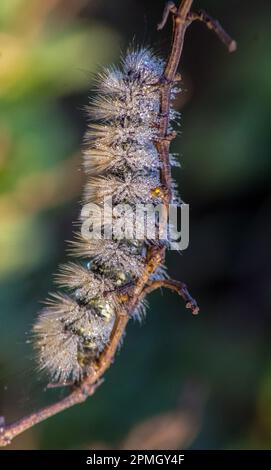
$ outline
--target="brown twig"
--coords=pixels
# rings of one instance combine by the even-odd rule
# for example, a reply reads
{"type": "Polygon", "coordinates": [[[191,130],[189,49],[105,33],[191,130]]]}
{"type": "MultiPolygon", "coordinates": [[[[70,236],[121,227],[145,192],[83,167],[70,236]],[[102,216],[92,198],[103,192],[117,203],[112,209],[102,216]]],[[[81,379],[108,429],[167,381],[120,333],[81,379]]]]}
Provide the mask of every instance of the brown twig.
{"type": "Polygon", "coordinates": [[[199,308],[195,299],[192,298],[190,294],[186,285],[180,281],[168,279],[163,280],[157,280],[152,282],[145,287],[142,292],[142,297],[159,288],[166,288],[171,290],[175,292],[182,297],[186,304],[186,308],[191,309],[194,316],[199,313],[199,308]]]}
{"type": "MultiPolygon", "coordinates": [[[[154,247],[149,249],[146,265],[142,275],[129,294],[129,300],[123,303],[123,310],[118,312],[113,331],[108,345],[91,368],[88,374],[78,385],[74,386],[67,397],[32,414],[10,425],[5,426],[3,420],[0,425],[0,446],[4,446],[10,443],[13,438],[40,422],[66,409],[83,402],[95,392],[105,372],[112,364],[117,349],[131,315],[140,300],[149,292],[159,287],[165,287],[175,291],[186,301],[186,307],[191,308],[193,313],[198,313],[198,306],[189,293],[185,285],[181,282],[169,280],[150,282],[149,280],[151,275],[163,261],[165,256],[165,247],[154,247]]],[[[159,30],[163,28],[170,14],[172,14],[173,22],[173,34],[172,45],[167,63],[159,84],[160,88],[160,106],[159,135],[155,143],[161,160],[161,182],[166,191],[165,204],[166,209],[164,216],[166,221],[168,207],[171,201],[171,175],[169,159],[169,148],[171,140],[175,137],[175,134],[168,134],[169,114],[171,87],[179,78],[177,70],[182,52],[186,28],[195,20],[204,21],[210,29],[214,30],[223,42],[228,46],[229,50],[233,50],[233,44],[235,44],[223,30],[220,24],[204,13],[196,14],[190,12],[193,0],[183,0],[178,8],[171,1],[166,5],[161,23],[157,26],[159,30]]]]}
{"type": "Polygon", "coordinates": [[[203,10],[198,11],[200,12],[193,12],[189,13],[188,18],[189,18],[191,22],[196,21],[200,21],[204,23],[208,28],[209,29],[215,32],[221,41],[227,47],[229,52],[233,52],[236,51],[237,45],[236,41],[232,39],[229,35],[223,28],[219,22],[219,21],[213,18],[203,10]]]}
{"type": "Polygon", "coordinates": [[[66,397],[58,402],[43,408],[20,420],[15,423],[8,426],[5,426],[4,420],[2,420],[0,431],[0,446],[5,446],[11,443],[12,439],[23,432],[37,424],[58,413],[77,404],[81,403],[85,401],[87,397],[93,395],[96,389],[100,385],[100,381],[95,384],[93,384],[92,388],[88,389],[87,394],[83,388],[78,388],[73,391],[66,397]]]}

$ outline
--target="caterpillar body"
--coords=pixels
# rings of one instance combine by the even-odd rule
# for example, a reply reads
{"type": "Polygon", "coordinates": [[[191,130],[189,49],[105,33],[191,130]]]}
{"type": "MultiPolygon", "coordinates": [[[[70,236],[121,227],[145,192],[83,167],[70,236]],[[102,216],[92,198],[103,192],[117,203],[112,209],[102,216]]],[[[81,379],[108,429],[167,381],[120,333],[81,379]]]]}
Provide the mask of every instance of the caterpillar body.
{"type": "MultiPolygon", "coordinates": [[[[159,119],[160,102],[159,81],[163,73],[164,62],[155,56],[147,47],[127,52],[120,69],[112,68],[105,69],[97,78],[97,96],[90,104],[88,111],[91,120],[86,135],[86,144],[84,152],[84,167],[87,177],[84,195],[84,203],[95,203],[99,207],[106,196],[112,198],[112,204],[115,209],[115,217],[121,220],[122,216],[118,211],[118,205],[127,203],[132,207],[139,203],[148,204],[160,204],[163,200],[163,191],[161,187],[160,174],[161,161],[155,145],[159,119]]],[[[157,241],[152,239],[118,239],[114,238],[86,239],[80,234],[72,244],[73,255],[85,258],[85,263],[70,262],[61,267],[56,280],[60,287],[66,289],[66,293],[52,294],[46,305],[39,315],[33,329],[40,370],[46,370],[52,382],[63,384],[70,382],[78,382],[87,374],[92,363],[101,353],[108,343],[115,322],[117,309],[122,305],[123,298],[119,293],[120,288],[137,280],[141,275],[146,262],[147,247],[157,241]]],[[[160,266],[152,276],[156,279],[163,279],[166,275],[165,269],[160,266]]],[[[142,302],[132,315],[141,316],[144,309],[142,302]]],[[[174,121],[178,115],[171,106],[170,115],[170,123],[174,121]]],[[[179,200],[174,185],[172,189],[173,199],[179,200]]],[[[173,86],[172,99],[178,90],[173,86]]],[[[171,164],[176,164],[172,155],[171,164]]],[[[85,220],[81,215],[80,224],[85,220]]]]}

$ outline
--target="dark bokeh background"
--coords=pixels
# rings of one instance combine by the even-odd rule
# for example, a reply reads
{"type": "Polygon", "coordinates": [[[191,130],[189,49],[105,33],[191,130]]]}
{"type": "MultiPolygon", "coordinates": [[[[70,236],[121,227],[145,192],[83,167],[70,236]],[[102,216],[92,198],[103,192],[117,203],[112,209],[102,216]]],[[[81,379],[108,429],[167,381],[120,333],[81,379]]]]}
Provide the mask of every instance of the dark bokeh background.
{"type": "MultiPolygon", "coordinates": [[[[190,204],[190,247],[180,256],[172,252],[167,256],[170,275],[187,282],[201,306],[201,315],[193,318],[176,296],[167,292],[151,294],[148,314],[142,325],[130,323],[122,349],[98,393],[86,403],[65,412],[32,429],[15,440],[11,448],[39,449],[60,448],[190,448],[194,449],[271,448],[270,242],[271,236],[270,220],[271,74],[270,46],[271,40],[271,5],[269,1],[200,0],[195,2],[195,7],[202,7],[221,20],[238,42],[238,51],[231,56],[213,34],[200,24],[194,24],[187,33],[181,69],[185,90],[177,103],[182,112],[182,134],[173,145],[180,154],[182,169],[175,172],[184,201],[190,204]]],[[[83,182],[80,166],[80,147],[86,123],[83,107],[87,102],[94,72],[103,64],[118,62],[120,53],[132,41],[151,45],[164,56],[169,47],[170,27],[157,34],[155,27],[160,18],[164,2],[155,0],[46,0],[2,0],[0,6],[0,308],[0,411],[10,422],[62,395],[61,391],[44,391],[45,380],[38,377],[28,334],[42,300],[53,287],[52,274],[65,258],[65,240],[72,238],[73,225],[80,208],[78,203],[83,182]]]]}

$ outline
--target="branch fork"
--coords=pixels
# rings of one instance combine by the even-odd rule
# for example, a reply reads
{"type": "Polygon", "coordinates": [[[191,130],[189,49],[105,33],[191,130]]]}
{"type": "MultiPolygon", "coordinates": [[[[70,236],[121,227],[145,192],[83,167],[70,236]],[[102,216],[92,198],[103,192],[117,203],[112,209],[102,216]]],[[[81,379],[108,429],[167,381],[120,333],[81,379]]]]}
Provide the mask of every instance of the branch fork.
{"type": "MultiPolygon", "coordinates": [[[[163,287],[174,291],[184,299],[187,308],[191,309],[193,314],[197,314],[199,309],[195,300],[191,297],[185,284],[179,281],[169,280],[150,281],[150,276],[163,262],[165,255],[165,247],[153,247],[149,249],[146,265],[140,278],[135,285],[129,288],[129,300],[124,302],[122,310],[117,312],[116,319],[109,343],[96,362],[90,369],[88,374],[77,385],[73,386],[69,394],[63,399],[53,404],[39,410],[12,424],[5,426],[4,418],[0,418],[0,446],[6,446],[18,435],[37,424],[60,412],[84,401],[93,394],[103,381],[102,377],[112,363],[132,312],[145,295],[158,288],[163,287]]],[[[158,30],[162,30],[171,14],[173,21],[173,34],[172,45],[164,72],[158,85],[160,89],[160,120],[158,130],[158,139],[155,143],[160,156],[161,164],[161,183],[165,190],[165,204],[166,208],[165,219],[167,221],[167,212],[171,199],[171,175],[169,157],[169,144],[176,137],[176,133],[167,134],[169,115],[170,92],[174,82],[179,81],[181,77],[177,70],[181,57],[186,29],[194,21],[201,21],[210,29],[214,31],[231,52],[236,49],[236,44],[224,30],[218,22],[204,12],[194,13],[190,11],[194,0],[182,0],[178,9],[173,2],[168,2],[165,7],[162,19],[157,28],[158,30]]]]}

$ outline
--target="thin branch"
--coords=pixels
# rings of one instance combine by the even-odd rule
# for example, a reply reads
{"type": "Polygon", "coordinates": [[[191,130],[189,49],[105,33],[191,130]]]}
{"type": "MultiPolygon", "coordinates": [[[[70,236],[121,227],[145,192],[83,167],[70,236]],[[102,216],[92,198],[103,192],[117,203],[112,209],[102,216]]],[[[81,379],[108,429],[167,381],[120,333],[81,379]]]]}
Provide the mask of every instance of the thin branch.
{"type": "Polygon", "coordinates": [[[193,0],[182,0],[178,10],[171,1],[166,6],[163,15],[162,22],[158,24],[158,29],[162,29],[164,27],[170,12],[172,12],[173,24],[173,36],[171,49],[167,63],[161,81],[160,112],[159,134],[156,145],[162,165],[161,172],[161,183],[167,190],[167,197],[165,203],[166,209],[162,217],[163,221],[167,221],[168,207],[172,198],[171,169],[169,157],[169,147],[172,139],[168,135],[169,119],[170,99],[172,86],[175,80],[178,66],[179,64],[184,42],[184,38],[186,30],[189,25],[188,16],[193,0]]]}
{"type": "Polygon", "coordinates": [[[174,2],[170,1],[166,3],[162,17],[162,18],[161,22],[157,25],[157,29],[158,31],[163,29],[167,21],[170,14],[170,13],[174,14],[177,12],[177,8],[174,2]]]}
{"type": "Polygon", "coordinates": [[[186,304],[186,308],[191,309],[194,316],[199,313],[199,308],[196,301],[190,294],[186,285],[180,281],[168,279],[164,280],[158,280],[154,281],[145,287],[142,293],[144,296],[155,290],[159,288],[166,288],[171,290],[175,292],[182,297],[186,304]]]}
{"type": "MultiPolygon", "coordinates": [[[[141,299],[149,292],[159,287],[165,287],[175,291],[184,298],[187,307],[192,309],[192,313],[198,313],[197,305],[190,295],[185,285],[177,281],[157,281],[150,283],[150,276],[161,264],[165,257],[165,247],[153,247],[149,249],[146,264],[142,275],[129,293],[129,299],[123,303],[123,310],[116,313],[116,320],[109,343],[96,362],[92,365],[87,374],[80,383],[73,387],[70,393],[67,397],[32,414],[8,426],[4,426],[4,419],[0,420],[0,446],[4,446],[10,443],[13,438],[35,425],[64,410],[84,401],[95,392],[96,388],[100,385],[102,377],[113,361],[118,347],[132,313],[141,299]]],[[[189,13],[194,0],[182,0],[178,9],[172,1],[166,5],[161,23],[158,25],[158,29],[162,29],[166,23],[169,15],[172,14],[173,24],[173,32],[172,45],[164,72],[159,84],[160,88],[160,115],[157,141],[155,142],[161,162],[161,182],[165,190],[165,206],[164,219],[166,223],[168,207],[172,199],[171,188],[171,172],[169,158],[169,148],[171,140],[175,137],[174,133],[168,134],[170,99],[171,89],[174,83],[180,79],[177,70],[182,52],[186,28],[195,20],[204,21],[210,29],[213,29],[224,43],[228,44],[229,50],[233,50],[233,41],[229,41],[226,32],[222,33],[222,27],[207,15],[189,13]]]]}
{"type": "Polygon", "coordinates": [[[221,25],[219,21],[213,18],[203,10],[198,11],[200,12],[190,12],[188,16],[188,17],[191,22],[195,21],[199,21],[203,22],[206,26],[216,34],[221,41],[227,47],[229,52],[233,52],[237,50],[237,45],[236,41],[231,38],[221,25]]]}
{"type": "Polygon", "coordinates": [[[76,387],[68,396],[61,400],[53,404],[43,408],[18,421],[15,423],[5,427],[5,425],[3,418],[0,429],[0,446],[5,446],[11,443],[12,439],[28,429],[41,422],[56,414],[77,404],[81,403],[85,401],[87,397],[93,395],[96,389],[102,382],[102,381],[91,386],[87,391],[80,387],[76,387]]]}

